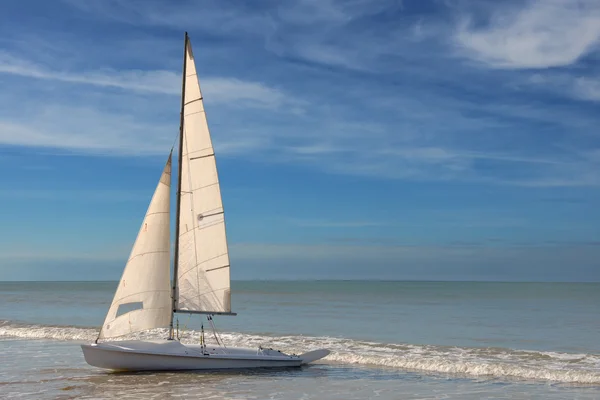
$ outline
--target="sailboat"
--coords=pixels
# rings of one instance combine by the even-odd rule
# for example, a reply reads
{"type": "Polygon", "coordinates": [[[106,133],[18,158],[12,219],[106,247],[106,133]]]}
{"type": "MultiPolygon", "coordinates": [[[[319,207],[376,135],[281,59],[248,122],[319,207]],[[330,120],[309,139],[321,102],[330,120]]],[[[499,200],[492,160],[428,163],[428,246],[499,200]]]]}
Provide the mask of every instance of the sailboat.
{"type": "Polygon", "coordinates": [[[106,317],[95,343],[81,345],[86,362],[93,366],[110,370],[125,371],[232,369],[283,367],[297,367],[325,357],[330,352],[325,349],[314,350],[300,355],[288,354],[268,348],[243,348],[227,347],[215,332],[216,345],[207,345],[203,330],[198,344],[184,344],[178,338],[178,324],[174,326],[175,314],[200,314],[206,317],[214,329],[212,317],[216,315],[237,315],[231,311],[230,265],[225,225],[225,219],[214,151],[209,131],[190,40],[185,32],[180,120],[175,242],[172,285],[170,277],[170,197],[172,160],[171,151],[147,210],[106,317]],[[143,331],[168,327],[168,337],[157,340],[123,340],[123,337],[143,331]]]}

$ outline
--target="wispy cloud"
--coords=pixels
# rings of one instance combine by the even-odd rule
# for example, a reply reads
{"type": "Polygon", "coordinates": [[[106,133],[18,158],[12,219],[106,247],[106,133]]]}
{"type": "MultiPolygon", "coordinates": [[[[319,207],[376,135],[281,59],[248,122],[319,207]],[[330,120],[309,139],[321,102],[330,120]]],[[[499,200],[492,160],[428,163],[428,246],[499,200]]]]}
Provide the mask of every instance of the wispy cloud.
{"type": "Polygon", "coordinates": [[[313,228],[361,228],[382,226],[389,225],[384,222],[363,220],[349,221],[333,221],[329,220],[309,219],[288,219],[287,221],[293,225],[300,227],[313,228]]]}
{"type": "Polygon", "coordinates": [[[575,244],[595,241],[592,221],[600,178],[600,147],[598,103],[598,3],[591,0],[574,1],[542,0],[481,1],[313,0],[226,2],[217,0],[172,2],[161,0],[62,0],[48,7],[43,0],[15,2],[0,20],[0,145],[12,158],[0,155],[5,174],[0,197],[27,210],[39,209],[31,228],[21,216],[13,220],[28,246],[20,248],[4,240],[3,254],[27,255],[33,252],[60,262],[72,252],[62,243],[97,246],[76,251],[94,256],[101,240],[125,241],[124,259],[140,221],[127,209],[147,196],[135,192],[151,162],[161,166],[178,133],[182,34],[188,29],[194,45],[211,130],[233,216],[231,257],[262,266],[270,261],[274,271],[314,269],[315,276],[338,263],[344,277],[350,264],[356,273],[369,274],[375,264],[383,274],[396,266],[443,273],[447,270],[487,271],[488,261],[502,271],[514,264],[523,269],[529,265],[569,265],[584,258],[588,269],[597,261],[597,250],[575,244]],[[63,237],[50,238],[40,225],[55,226],[54,216],[30,204],[50,203],[60,208],[74,184],[80,188],[82,207],[60,214],[63,237]],[[540,201],[564,192],[587,201],[577,206],[540,201]],[[282,216],[266,224],[253,221],[260,212],[282,216]],[[53,171],[25,171],[24,158],[30,166],[51,164],[53,171]],[[307,202],[311,190],[318,191],[324,203],[307,202]],[[287,184],[289,170],[296,183],[289,192],[278,188],[287,184]],[[77,234],[93,224],[92,240],[77,234]],[[44,18],[27,10],[34,2],[44,18]],[[89,202],[99,207],[92,214],[83,206],[89,202]],[[53,186],[53,178],[63,191],[41,190],[53,186]],[[281,270],[282,260],[297,264],[281,270]],[[487,213],[473,211],[488,203],[487,213]],[[378,205],[364,212],[366,202],[378,205]],[[285,202],[299,202],[291,210],[285,202]],[[323,212],[328,203],[335,212],[323,212]],[[122,158],[96,158],[89,154],[122,158]],[[100,202],[112,206],[103,211],[100,202]]]}
{"type": "Polygon", "coordinates": [[[279,90],[261,83],[253,82],[248,82],[234,78],[202,78],[203,93],[215,103],[227,103],[244,102],[244,106],[255,107],[263,107],[275,109],[287,104],[293,111],[302,112],[301,106],[302,104],[299,100],[290,98],[288,95],[279,90]]]}
{"type": "Polygon", "coordinates": [[[38,79],[56,80],[70,83],[85,84],[106,87],[110,87],[147,92],[169,94],[175,95],[179,93],[180,79],[177,74],[169,71],[147,71],[141,70],[123,71],[107,70],[96,72],[61,72],[53,71],[37,65],[32,62],[17,58],[4,52],[0,54],[0,73],[3,73],[38,79]]]}
{"type": "Polygon", "coordinates": [[[574,79],[572,86],[573,95],[577,98],[596,102],[600,102],[600,79],[591,78],[587,77],[579,77],[574,79]]]}
{"type": "Polygon", "coordinates": [[[600,101],[600,78],[596,73],[584,74],[579,71],[573,71],[569,72],[561,71],[540,71],[521,79],[523,80],[515,85],[519,88],[523,87],[548,95],[558,96],[586,102],[596,102],[600,101]]]}
{"type": "MultiPolygon", "coordinates": [[[[7,80],[4,93],[0,94],[0,103],[6,104],[0,114],[0,144],[8,145],[52,148],[106,155],[141,155],[166,154],[174,141],[176,128],[178,121],[175,112],[181,83],[180,73],[163,70],[120,70],[105,68],[95,71],[59,71],[11,55],[6,52],[0,52],[0,78],[13,76],[31,78],[31,80],[7,80]],[[55,98],[55,84],[59,84],[64,94],[58,101],[44,101],[44,96],[55,98]],[[20,102],[21,107],[11,109],[16,102],[20,102]],[[116,93],[109,91],[114,88],[123,90],[116,93]],[[26,95],[35,92],[35,96],[26,95]]],[[[214,104],[239,113],[246,109],[262,109],[269,112],[299,114],[303,112],[304,103],[271,86],[261,83],[226,77],[210,77],[202,80],[203,93],[209,108],[214,104]]],[[[235,135],[234,129],[229,136],[217,135],[215,145],[221,154],[233,154],[260,146],[263,142],[260,137],[249,135],[235,135]]]]}
{"type": "Polygon", "coordinates": [[[139,155],[158,154],[166,154],[172,143],[174,136],[169,137],[164,133],[174,130],[167,126],[148,123],[141,120],[135,120],[131,115],[108,113],[89,108],[58,106],[45,106],[35,114],[29,116],[29,120],[11,121],[6,122],[0,119],[0,143],[7,145],[20,146],[47,147],[90,152],[102,154],[135,154],[139,155]]]}
{"type": "Polygon", "coordinates": [[[406,37],[405,32],[412,38],[413,28],[393,29],[388,40],[382,41],[380,35],[372,35],[365,31],[353,33],[352,25],[365,18],[372,17],[385,12],[391,13],[403,10],[403,2],[399,0],[379,0],[375,1],[355,0],[348,2],[336,0],[302,0],[283,2],[271,7],[255,2],[252,6],[240,4],[230,6],[218,1],[203,2],[201,7],[194,1],[174,7],[164,2],[115,1],[109,2],[98,0],[83,2],[63,0],[90,18],[103,18],[139,26],[159,26],[173,28],[190,27],[205,32],[248,41],[252,40],[262,42],[268,50],[282,56],[289,56],[320,64],[340,66],[351,69],[368,70],[375,68],[377,59],[392,54],[403,47],[398,41],[406,37]],[[202,20],[204,24],[198,25],[197,20],[202,20]]]}
{"type": "MultiPolygon", "coordinates": [[[[0,52],[0,73],[15,75],[37,79],[54,80],[70,83],[90,85],[104,87],[111,87],[134,91],[172,95],[180,95],[181,89],[181,74],[176,72],[161,70],[122,70],[106,69],[99,71],[58,72],[10,55],[5,52],[0,52]]],[[[252,106],[276,108],[288,102],[288,96],[279,90],[257,82],[248,82],[236,78],[218,77],[202,78],[203,93],[214,103],[231,103],[242,101],[245,106],[252,106]]],[[[289,101],[293,103],[297,106],[297,102],[289,101]]]]}
{"type": "MultiPolygon", "coordinates": [[[[600,277],[595,267],[599,251],[599,247],[582,244],[560,244],[540,246],[486,246],[465,242],[447,246],[366,245],[357,243],[350,245],[308,245],[249,243],[237,243],[230,248],[234,262],[263,266],[265,273],[276,278],[330,279],[342,276],[346,279],[484,280],[525,281],[599,281],[600,277]],[[280,267],[283,259],[288,267],[284,275],[280,267]],[[568,274],[564,269],[565,264],[573,265],[568,274]],[[578,259],[574,265],[572,259],[578,259]]],[[[243,272],[239,271],[236,276],[243,276],[243,272]]]]}
{"type": "MultiPolygon", "coordinates": [[[[396,266],[419,260],[428,260],[439,263],[439,267],[443,269],[458,262],[477,263],[483,263],[495,264],[500,261],[504,262],[512,260],[522,265],[529,259],[540,258],[550,259],[559,256],[563,261],[580,251],[582,255],[598,254],[599,246],[594,242],[573,242],[537,243],[532,245],[512,244],[491,244],[482,242],[462,241],[438,245],[366,244],[362,243],[344,244],[300,244],[248,243],[232,243],[231,251],[239,260],[261,259],[266,261],[273,259],[316,260],[325,261],[333,259],[341,265],[350,260],[359,263],[375,260],[380,264],[389,263],[391,259],[396,266]]],[[[586,262],[592,261],[588,258],[586,262]]]]}
{"type": "Polygon", "coordinates": [[[135,202],[139,203],[150,200],[151,193],[147,192],[136,192],[124,190],[90,190],[84,189],[80,190],[48,189],[9,189],[11,190],[0,189],[0,198],[11,199],[55,201],[63,202],[68,201],[104,202],[118,203],[123,202],[135,202]]]}
{"type": "MultiPolygon", "coordinates": [[[[437,258],[440,254],[433,254],[431,246],[389,245],[374,244],[368,245],[320,244],[282,244],[260,243],[235,243],[231,245],[231,253],[242,259],[283,259],[287,258],[302,259],[316,259],[321,260],[334,259],[340,261],[358,257],[363,261],[374,257],[381,260],[393,258],[397,260],[404,258],[424,257],[428,258],[432,257],[437,258]]],[[[442,247],[436,248],[447,254],[463,254],[465,250],[461,245],[454,248],[442,247]]]]}
{"type": "MultiPolygon", "coordinates": [[[[157,155],[165,157],[175,142],[178,122],[174,114],[170,122],[157,122],[141,117],[138,112],[129,114],[126,108],[121,113],[104,111],[99,109],[79,107],[72,105],[42,106],[27,118],[16,118],[6,121],[0,116],[0,145],[21,146],[62,150],[69,154],[75,153],[105,156],[152,156],[157,155]]],[[[236,136],[234,131],[232,135],[221,135],[214,139],[215,147],[220,155],[244,154],[250,150],[263,147],[263,141],[259,138],[236,136]]]]}
{"type": "Polygon", "coordinates": [[[461,51],[469,57],[492,67],[513,69],[526,68],[544,68],[566,66],[570,65],[597,48],[600,42],[600,3],[594,0],[565,1],[561,0],[528,0],[524,6],[518,3],[494,2],[488,15],[485,15],[485,23],[473,20],[474,17],[465,17],[457,28],[454,38],[461,51]]]}
{"type": "MultiPolygon", "coordinates": [[[[303,0],[273,6],[266,4],[227,6],[220,2],[208,2],[201,8],[191,2],[176,8],[162,2],[143,3],[119,1],[68,2],[83,18],[132,26],[160,26],[177,30],[201,14],[205,23],[195,31],[212,30],[215,40],[200,42],[203,53],[225,52],[218,57],[205,57],[207,77],[200,76],[217,152],[262,162],[295,164],[330,173],[391,179],[453,181],[538,187],[598,185],[597,162],[580,156],[576,148],[597,146],[587,135],[599,119],[581,109],[538,101],[531,81],[515,90],[513,70],[543,60],[550,65],[556,57],[578,52],[567,62],[574,63],[593,49],[593,28],[588,35],[566,32],[587,40],[583,45],[562,51],[565,40],[554,40],[554,24],[545,32],[542,28],[564,10],[569,23],[582,18],[581,10],[557,1],[504,5],[488,2],[478,8],[486,15],[474,15],[469,23],[456,28],[446,14],[425,15],[407,13],[401,1],[325,1],[303,0]],[[513,31],[540,38],[522,41],[532,48],[513,50],[513,31]],[[483,62],[478,68],[457,61],[453,46],[461,45],[462,55],[483,62]],[[236,68],[231,59],[246,60],[262,68],[236,68]]],[[[0,117],[0,143],[15,145],[55,147],[100,154],[163,154],[171,145],[177,121],[176,112],[180,81],[176,63],[156,64],[154,51],[162,54],[176,42],[162,40],[138,54],[140,61],[146,57],[154,68],[130,70],[111,62],[107,48],[124,55],[131,45],[124,42],[106,42],[96,50],[107,58],[103,67],[89,69],[89,64],[72,63],[80,68],[24,57],[17,51],[0,53],[0,75],[32,78],[49,85],[60,84],[79,97],[40,106],[27,97],[34,116],[0,117]]],[[[597,91],[591,76],[569,76],[571,97],[594,100],[597,91]]],[[[461,2],[450,11],[468,16],[472,11],[461,2]]],[[[596,16],[594,3],[581,3],[589,18],[596,16]]],[[[23,85],[12,89],[16,94],[23,85]]]]}
{"type": "Polygon", "coordinates": [[[267,14],[249,5],[240,4],[236,7],[229,7],[220,1],[216,0],[203,1],[200,5],[197,1],[186,2],[175,7],[167,2],[138,0],[127,1],[117,0],[113,1],[93,0],[82,2],[75,0],[63,0],[63,2],[79,10],[91,18],[103,18],[138,26],[160,26],[174,28],[180,30],[184,27],[195,27],[206,30],[212,33],[229,34],[236,32],[241,33],[269,32],[271,19],[267,14]]]}
{"type": "Polygon", "coordinates": [[[117,254],[108,252],[63,252],[49,251],[51,252],[27,251],[18,252],[12,251],[2,251],[0,254],[0,262],[4,266],[8,263],[26,262],[30,263],[34,262],[43,263],[58,261],[66,262],[71,261],[89,262],[90,261],[126,261],[127,252],[125,251],[117,254]]]}

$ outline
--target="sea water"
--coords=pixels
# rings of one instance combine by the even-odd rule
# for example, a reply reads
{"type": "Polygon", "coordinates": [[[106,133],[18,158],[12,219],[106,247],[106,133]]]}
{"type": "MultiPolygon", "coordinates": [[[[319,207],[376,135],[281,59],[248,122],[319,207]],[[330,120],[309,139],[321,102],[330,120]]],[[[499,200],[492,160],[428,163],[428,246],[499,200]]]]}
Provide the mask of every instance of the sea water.
{"type": "MultiPolygon", "coordinates": [[[[333,352],[317,364],[299,369],[271,371],[151,373],[116,374],[93,368],[85,363],[79,345],[95,339],[116,288],[117,282],[0,282],[0,398],[153,398],[254,399],[476,399],[484,398],[600,399],[600,284],[568,283],[400,282],[315,281],[255,281],[232,283],[232,308],[239,316],[214,318],[226,346],[261,346],[297,353],[317,348],[328,348],[333,352]]],[[[208,340],[213,336],[205,317],[178,315],[179,330],[182,342],[198,343],[202,324],[208,340]]],[[[167,332],[161,329],[136,335],[141,338],[163,338],[167,332]]]]}

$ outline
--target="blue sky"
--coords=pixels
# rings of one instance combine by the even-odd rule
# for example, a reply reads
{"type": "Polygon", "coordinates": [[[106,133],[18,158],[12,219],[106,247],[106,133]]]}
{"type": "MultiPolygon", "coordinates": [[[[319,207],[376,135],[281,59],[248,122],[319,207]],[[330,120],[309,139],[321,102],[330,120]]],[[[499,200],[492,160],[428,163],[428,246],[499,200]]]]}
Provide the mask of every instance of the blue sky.
{"type": "Polygon", "coordinates": [[[96,0],[18,1],[0,2],[0,221],[0,279],[118,279],[177,131],[183,32],[187,29],[192,40],[217,158],[227,219],[233,279],[340,279],[513,280],[600,280],[600,3],[596,1],[391,0],[215,1],[96,0]]]}

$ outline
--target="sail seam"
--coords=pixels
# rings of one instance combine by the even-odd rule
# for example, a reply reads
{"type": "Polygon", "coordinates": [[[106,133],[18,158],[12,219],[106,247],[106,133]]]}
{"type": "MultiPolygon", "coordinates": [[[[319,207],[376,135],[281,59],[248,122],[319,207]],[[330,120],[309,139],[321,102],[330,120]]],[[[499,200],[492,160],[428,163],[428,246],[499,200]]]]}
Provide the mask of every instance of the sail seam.
{"type": "Polygon", "coordinates": [[[197,314],[218,315],[226,315],[235,316],[238,314],[233,312],[214,311],[194,310],[177,309],[173,311],[177,313],[197,314]]]}
{"type": "Polygon", "coordinates": [[[200,159],[208,157],[215,156],[215,154],[213,153],[211,154],[210,154],[202,156],[195,157],[189,158],[190,161],[198,159],[200,159]]]}
{"type": "Polygon", "coordinates": [[[200,98],[193,100],[190,101],[184,104],[184,106],[186,106],[195,102],[203,100],[203,97],[200,97],[200,98]]]}
{"type": "Polygon", "coordinates": [[[197,295],[189,298],[189,300],[200,298],[205,296],[209,294],[215,294],[213,293],[220,291],[224,291],[228,289],[226,288],[218,288],[220,289],[216,289],[209,291],[205,292],[202,294],[197,295]]]}
{"type": "MultiPolygon", "coordinates": [[[[229,265],[226,237],[222,237],[221,231],[224,226],[224,213],[215,162],[215,151],[213,147],[205,110],[202,104],[203,97],[194,64],[190,59],[191,48],[187,48],[186,60],[190,62],[189,68],[184,72],[186,84],[190,86],[184,93],[182,115],[184,119],[182,137],[182,154],[180,158],[184,171],[178,198],[183,198],[181,213],[178,217],[178,238],[181,242],[177,251],[180,256],[177,271],[179,293],[178,297],[179,301],[173,308],[174,313],[187,307],[197,310],[197,306],[190,302],[188,296],[202,299],[205,306],[218,309],[229,305],[229,298],[223,300],[223,292],[229,293],[230,282],[220,281],[221,274],[208,275],[205,269],[216,270],[229,267],[224,265],[226,260],[229,265]],[[195,164],[191,161],[204,159],[208,159],[195,164]],[[224,285],[226,289],[214,289],[224,285]],[[208,227],[212,230],[204,232],[208,227]]],[[[223,277],[228,279],[228,272],[224,270],[223,277]]]]}
{"type": "Polygon", "coordinates": [[[179,275],[181,276],[185,275],[185,274],[193,269],[202,265],[203,264],[207,263],[220,257],[226,256],[229,254],[227,253],[222,253],[222,254],[215,256],[202,262],[197,264],[183,272],[179,275]]]}
{"type": "Polygon", "coordinates": [[[192,189],[192,192],[198,190],[199,190],[213,186],[218,185],[219,183],[218,181],[216,182],[202,186],[192,189]]]}
{"type": "Polygon", "coordinates": [[[148,254],[163,253],[167,253],[170,251],[168,250],[161,250],[157,251],[153,251],[149,252],[139,253],[129,259],[128,258],[127,264],[139,256],[145,255],[148,254]]]}
{"type": "MultiPolygon", "coordinates": [[[[198,267],[202,264],[199,264],[191,268],[180,274],[180,277],[183,277],[189,273],[187,272],[189,272],[196,268],[194,267],[198,267]]],[[[208,270],[200,269],[201,271],[205,273],[209,271],[208,270]]],[[[201,296],[200,294],[199,296],[201,296]]]]}
{"type": "Polygon", "coordinates": [[[224,211],[220,211],[216,212],[208,214],[201,214],[202,216],[202,218],[210,217],[222,214],[224,214],[224,211]]]}
{"type": "MultiPolygon", "coordinates": [[[[187,182],[188,186],[191,190],[190,197],[190,207],[189,211],[191,219],[191,221],[194,221],[194,190],[192,185],[191,176],[191,166],[189,154],[190,154],[189,149],[187,133],[187,129],[184,132],[184,138],[186,154],[187,162],[187,182]]],[[[197,240],[195,230],[197,226],[193,224],[192,234],[193,238],[194,250],[194,265],[198,265],[198,261],[197,240]]],[[[200,284],[198,274],[196,274],[196,287],[200,288],[200,284]]],[[[179,272],[179,277],[183,277],[185,273],[179,272]]],[[[179,296],[179,301],[181,301],[181,293],[179,296]]],[[[192,269],[187,269],[186,273],[191,270],[192,269]]]]}
{"type": "MultiPolygon", "coordinates": [[[[166,313],[155,312],[150,316],[141,318],[141,326],[145,326],[149,329],[166,317],[168,309],[168,286],[169,266],[168,262],[169,244],[169,222],[170,198],[168,194],[171,186],[170,182],[171,154],[170,154],[150,202],[139,231],[125,265],[105,318],[105,323],[101,326],[98,338],[104,337],[106,325],[114,321],[120,305],[130,302],[141,302],[152,308],[145,307],[145,310],[164,309],[166,313]],[[166,263],[152,262],[153,263],[136,262],[135,258],[148,254],[157,254],[157,256],[150,257],[152,261],[165,259],[166,263]],[[154,232],[150,235],[145,235],[144,231],[148,224],[154,232]],[[150,279],[135,279],[142,275],[149,275],[150,279]],[[167,282],[161,282],[161,277],[167,276],[167,282]]],[[[133,331],[147,328],[132,329],[130,320],[126,317],[119,320],[112,329],[118,331],[125,329],[133,331]]],[[[109,333],[109,337],[114,336],[109,333]]]]}
{"type": "Polygon", "coordinates": [[[227,288],[220,288],[218,289],[214,289],[192,297],[188,298],[188,302],[193,303],[194,301],[192,300],[197,299],[199,299],[208,295],[212,295],[212,297],[213,301],[217,303],[220,306],[224,308],[220,301],[217,297],[216,299],[215,293],[221,291],[226,291],[229,289],[227,288]]]}
{"type": "Polygon", "coordinates": [[[222,287],[222,288],[213,289],[210,291],[205,292],[200,294],[194,295],[196,296],[191,297],[192,299],[202,297],[215,292],[228,290],[230,288],[226,287],[222,287]]]}
{"type": "Polygon", "coordinates": [[[158,212],[154,212],[146,214],[146,217],[157,214],[170,214],[170,211],[156,211],[158,212]]]}
{"type": "Polygon", "coordinates": [[[226,266],[217,267],[205,270],[205,272],[208,272],[230,267],[230,265],[224,265],[226,266]]]}
{"type": "MultiPolygon", "coordinates": [[[[216,226],[222,223],[223,221],[224,220],[220,219],[219,220],[208,223],[206,223],[202,226],[198,226],[181,234],[180,237],[182,237],[186,234],[197,231],[206,229],[211,227],[216,226]]],[[[227,254],[229,253],[225,253],[223,254],[227,254]]]]}
{"type": "MultiPolygon", "coordinates": [[[[114,303],[119,303],[129,298],[140,294],[149,293],[165,292],[169,292],[171,290],[148,290],[150,291],[146,291],[138,292],[122,297],[112,303],[111,306],[111,307],[116,304],[114,303]]],[[[162,307],[160,308],[164,308],[166,307],[162,307]]],[[[168,305],[167,308],[169,307],[168,305]]]]}
{"type": "Polygon", "coordinates": [[[187,152],[182,155],[184,156],[188,156],[188,158],[191,154],[204,151],[205,150],[212,150],[213,148],[212,143],[210,146],[198,149],[191,152],[187,152]]]}
{"type": "Polygon", "coordinates": [[[203,110],[195,112],[193,112],[188,114],[184,114],[184,116],[187,116],[185,117],[201,113],[205,113],[205,111],[203,110]]]}

